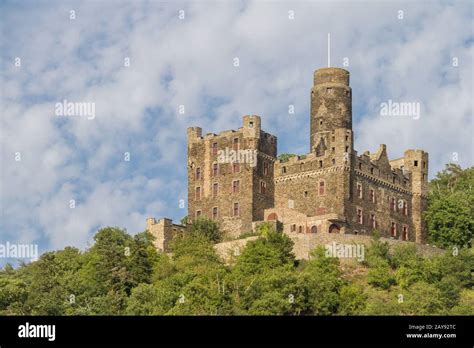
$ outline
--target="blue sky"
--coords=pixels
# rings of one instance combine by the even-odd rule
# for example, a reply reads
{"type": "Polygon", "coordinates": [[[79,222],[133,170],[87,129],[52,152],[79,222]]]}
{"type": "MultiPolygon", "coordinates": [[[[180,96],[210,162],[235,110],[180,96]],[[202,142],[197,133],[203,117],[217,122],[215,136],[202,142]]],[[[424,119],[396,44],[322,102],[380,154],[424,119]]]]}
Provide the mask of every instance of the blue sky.
{"type": "Polygon", "coordinates": [[[399,158],[406,149],[419,148],[430,152],[430,178],[457,154],[457,162],[464,167],[473,165],[472,117],[473,45],[472,2],[411,2],[237,1],[221,2],[101,1],[47,1],[1,2],[1,33],[0,44],[2,100],[1,153],[1,210],[0,243],[38,243],[41,252],[71,245],[84,248],[90,245],[94,232],[101,226],[119,226],[133,233],[145,230],[145,217],[170,217],[177,220],[186,215],[186,208],[179,209],[179,199],[186,199],[186,127],[200,125],[205,133],[239,128],[244,114],[261,115],[263,128],[278,137],[279,152],[307,153],[309,145],[309,96],[314,70],[327,65],[327,34],[331,33],[331,64],[350,70],[353,93],[353,123],[356,150],[375,152],[381,143],[387,144],[390,158],[399,158]],[[390,100],[402,102],[420,102],[421,118],[380,116],[380,103],[390,100]],[[95,103],[97,117],[57,117],[54,104],[64,101],[95,103]],[[295,105],[295,115],[288,114],[289,104],[295,105]],[[185,106],[185,114],[178,113],[180,104],[185,106]],[[15,66],[15,58],[21,58],[21,66],[15,66]],[[123,66],[126,58],[130,58],[130,67],[123,66]],[[124,161],[125,152],[130,153],[130,161],[124,161]],[[72,198],[76,203],[75,209],[69,208],[72,198]],[[19,151],[22,161],[14,161],[19,151]],[[236,56],[241,64],[233,65],[236,56]],[[342,66],[346,57],[350,65],[342,66]],[[185,19],[178,18],[182,9],[185,19]]]}

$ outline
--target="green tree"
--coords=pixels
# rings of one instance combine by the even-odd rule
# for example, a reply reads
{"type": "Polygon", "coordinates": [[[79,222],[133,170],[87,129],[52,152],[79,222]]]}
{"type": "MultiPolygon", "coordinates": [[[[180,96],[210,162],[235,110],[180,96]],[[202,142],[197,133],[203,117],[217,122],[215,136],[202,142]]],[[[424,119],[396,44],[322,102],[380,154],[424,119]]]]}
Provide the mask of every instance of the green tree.
{"type": "Polygon", "coordinates": [[[25,306],[31,315],[62,315],[66,314],[70,306],[70,296],[76,294],[78,289],[77,274],[82,265],[80,251],[75,248],[68,247],[61,251],[49,252],[42,254],[38,261],[30,263],[21,268],[18,272],[19,277],[25,279],[28,285],[27,291],[28,295],[25,302],[25,306]]]}
{"type": "Polygon", "coordinates": [[[417,282],[426,280],[424,269],[423,259],[417,252],[416,246],[412,244],[397,245],[391,254],[389,262],[392,267],[396,269],[395,274],[396,283],[403,288],[408,288],[412,284],[417,282]]]}
{"type": "Polygon", "coordinates": [[[363,259],[363,264],[370,267],[374,264],[377,264],[381,258],[382,259],[388,261],[391,259],[389,254],[390,248],[388,242],[383,242],[379,239],[381,235],[379,231],[375,230],[372,237],[373,237],[366,251],[364,261],[363,259]]]}
{"type": "Polygon", "coordinates": [[[150,283],[154,265],[158,258],[157,250],[153,244],[154,236],[147,231],[136,234],[130,244],[130,257],[127,258],[127,267],[131,276],[132,285],[135,286],[141,283],[150,283]]]}
{"type": "Polygon", "coordinates": [[[210,240],[214,242],[218,242],[222,240],[222,235],[220,231],[219,226],[216,221],[203,217],[193,220],[190,233],[204,236],[210,240]]]}
{"type": "Polygon", "coordinates": [[[459,165],[453,164],[448,164],[444,170],[436,174],[436,178],[430,182],[430,188],[428,200],[428,207],[425,213],[425,218],[427,222],[429,241],[439,246],[444,247],[456,246],[460,248],[467,247],[471,245],[474,232],[474,167],[463,170],[459,165]]]}
{"type": "Polygon", "coordinates": [[[403,301],[400,305],[401,310],[400,314],[409,315],[441,315],[446,312],[445,301],[443,301],[443,297],[441,291],[433,285],[425,282],[417,282],[411,286],[403,296],[403,301]]]}
{"type": "Polygon", "coordinates": [[[304,289],[310,314],[321,315],[331,315],[337,313],[340,303],[339,293],[344,283],[341,277],[341,271],[339,267],[339,258],[327,257],[325,248],[320,246],[311,252],[309,261],[303,266],[297,282],[298,288],[304,289]]]}
{"type": "Polygon", "coordinates": [[[255,315],[290,315],[299,314],[307,311],[307,302],[304,296],[306,287],[299,287],[297,280],[298,276],[293,267],[289,263],[288,265],[272,269],[266,269],[261,273],[254,276],[253,280],[241,293],[241,306],[245,311],[246,314],[255,315]]]}
{"type": "Polygon", "coordinates": [[[261,237],[256,240],[248,242],[238,259],[234,268],[235,273],[241,273],[246,276],[256,274],[268,269],[276,268],[288,264],[293,265],[295,261],[292,251],[293,243],[289,237],[282,233],[274,231],[269,231],[265,237],[261,237]]]}
{"type": "Polygon", "coordinates": [[[387,289],[395,283],[395,279],[391,273],[391,269],[388,263],[388,261],[382,258],[378,257],[379,258],[373,258],[371,267],[369,269],[367,279],[368,284],[384,289],[387,289]]]}
{"type": "Polygon", "coordinates": [[[289,158],[296,156],[295,154],[285,153],[278,155],[278,160],[282,160],[280,161],[285,162],[289,160],[289,158]]]}
{"type": "Polygon", "coordinates": [[[340,301],[338,310],[338,314],[343,315],[353,315],[362,314],[365,309],[367,302],[368,297],[364,290],[363,286],[356,284],[347,284],[342,286],[340,292],[340,301]]]}

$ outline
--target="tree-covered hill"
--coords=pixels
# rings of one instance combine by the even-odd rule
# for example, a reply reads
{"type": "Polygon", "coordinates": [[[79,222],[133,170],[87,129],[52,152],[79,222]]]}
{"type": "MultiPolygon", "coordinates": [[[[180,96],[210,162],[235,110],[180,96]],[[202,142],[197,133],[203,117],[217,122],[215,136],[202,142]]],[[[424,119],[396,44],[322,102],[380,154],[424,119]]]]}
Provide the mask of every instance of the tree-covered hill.
{"type": "Polygon", "coordinates": [[[430,241],[446,248],[446,253],[426,258],[419,255],[414,245],[407,243],[390,249],[388,245],[376,238],[366,250],[364,260],[340,264],[337,258],[327,257],[324,248],[320,247],[313,251],[309,260],[296,260],[292,252],[292,241],[288,236],[271,230],[263,224],[259,238],[249,242],[232,264],[226,264],[216,254],[214,243],[220,240],[218,229],[213,221],[202,221],[194,226],[190,233],[177,237],[172,244],[172,254],[158,253],[153,245],[153,237],[146,231],[132,236],[119,228],[105,227],[96,233],[93,246],[82,252],[72,247],[42,254],[38,261],[15,268],[8,265],[0,271],[0,314],[5,315],[417,315],[474,315],[474,251],[471,245],[473,229],[473,168],[463,170],[455,166],[450,166],[432,181],[426,218],[429,227],[430,241]]]}

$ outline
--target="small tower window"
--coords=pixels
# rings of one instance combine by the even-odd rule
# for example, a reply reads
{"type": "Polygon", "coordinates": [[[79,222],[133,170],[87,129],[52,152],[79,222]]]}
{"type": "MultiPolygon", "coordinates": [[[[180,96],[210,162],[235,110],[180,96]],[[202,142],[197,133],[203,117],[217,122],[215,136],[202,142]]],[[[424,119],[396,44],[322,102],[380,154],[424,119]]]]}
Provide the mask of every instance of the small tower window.
{"type": "Polygon", "coordinates": [[[322,168],[323,166],[323,161],[320,160],[319,163],[319,167],[322,168]]]}
{"type": "Polygon", "coordinates": [[[195,200],[198,201],[201,199],[201,189],[200,187],[196,187],[195,192],[195,200]]]}
{"type": "Polygon", "coordinates": [[[358,183],[357,186],[357,195],[361,200],[363,197],[362,184],[358,183]]]}
{"type": "Polygon", "coordinates": [[[363,223],[363,218],[362,209],[357,209],[357,219],[358,223],[362,225],[363,223]]]}
{"type": "Polygon", "coordinates": [[[235,180],[234,182],[233,180],[232,193],[238,193],[239,191],[240,186],[240,182],[239,180],[235,180]]]}
{"type": "Polygon", "coordinates": [[[202,213],[201,210],[197,210],[196,213],[196,218],[202,217],[201,216],[202,213]]]}
{"type": "Polygon", "coordinates": [[[201,169],[199,166],[197,169],[196,167],[196,171],[195,178],[196,180],[200,180],[201,178],[201,169]]]}
{"type": "Polygon", "coordinates": [[[218,183],[214,183],[213,186],[213,195],[215,198],[218,194],[218,183]]]}
{"type": "Polygon", "coordinates": [[[322,125],[323,123],[323,121],[321,119],[319,122],[319,125],[322,125]]]}
{"type": "Polygon", "coordinates": [[[233,216],[236,217],[240,216],[240,207],[238,202],[235,202],[233,206],[233,216]]]}
{"type": "Polygon", "coordinates": [[[213,209],[212,215],[212,219],[216,220],[218,217],[218,209],[219,208],[215,207],[213,209]]]}
{"type": "Polygon", "coordinates": [[[335,165],[335,159],[332,159],[332,165],[335,165]]]}
{"type": "Polygon", "coordinates": [[[212,144],[212,155],[217,155],[218,150],[218,146],[217,142],[216,142],[212,144]]]}
{"type": "Polygon", "coordinates": [[[282,173],[285,174],[286,172],[286,166],[283,166],[282,169],[282,173]]]}
{"type": "Polygon", "coordinates": [[[249,128],[253,128],[254,124],[252,121],[250,122],[249,123],[249,128]]]}
{"type": "Polygon", "coordinates": [[[239,138],[234,138],[233,143],[233,150],[239,150],[239,138]]]}
{"type": "Polygon", "coordinates": [[[265,194],[266,192],[266,183],[263,181],[261,181],[260,184],[260,192],[261,194],[265,194]]]}
{"type": "Polygon", "coordinates": [[[213,175],[214,177],[218,176],[218,170],[219,168],[217,163],[214,163],[213,166],[213,175]]]}
{"type": "Polygon", "coordinates": [[[374,168],[372,168],[370,170],[372,176],[374,173],[374,168]]]}
{"type": "Polygon", "coordinates": [[[372,189],[370,189],[370,198],[372,203],[375,203],[376,201],[375,191],[372,189]]]}
{"type": "Polygon", "coordinates": [[[414,166],[417,167],[418,166],[418,162],[416,159],[414,162],[414,166]]]}

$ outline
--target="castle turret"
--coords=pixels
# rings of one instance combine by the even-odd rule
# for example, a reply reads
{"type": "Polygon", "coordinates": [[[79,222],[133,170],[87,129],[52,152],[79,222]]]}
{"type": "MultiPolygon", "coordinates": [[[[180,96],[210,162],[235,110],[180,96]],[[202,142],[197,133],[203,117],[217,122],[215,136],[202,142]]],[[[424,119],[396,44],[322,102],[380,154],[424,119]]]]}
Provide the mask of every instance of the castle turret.
{"type": "Polygon", "coordinates": [[[422,217],[422,213],[426,210],[427,206],[428,180],[428,153],[421,150],[406,150],[404,156],[404,169],[408,170],[411,174],[412,194],[412,215],[415,237],[417,243],[426,243],[426,228],[425,223],[422,217]]]}
{"type": "Polygon", "coordinates": [[[349,150],[344,152],[351,152],[352,148],[352,120],[351,89],[349,85],[349,71],[339,68],[323,68],[314,71],[314,84],[311,91],[311,110],[310,133],[310,151],[319,153],[330,147],[329,142],[347,141],[347,145],[343,146],[344,151],[349,144],[349,150]],[[334,136],[338,129],[345,139],[336,139],[334,136]]]}
{"type": "Polygon", "coordinates": [[[244,137],[249,138],[249,137],[256,138],[260,138],[261,124],[261,119],[259,116],[255,115],[245,115],[243,118],[243,133],[244,137]]]}
{"type": "Polygon", "coordinates": [[[188,143],[192,143],[196,142],[200,140],[202,136],[202,128],[198,127],[188,127],[187,132],[188,143]]]}

